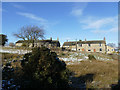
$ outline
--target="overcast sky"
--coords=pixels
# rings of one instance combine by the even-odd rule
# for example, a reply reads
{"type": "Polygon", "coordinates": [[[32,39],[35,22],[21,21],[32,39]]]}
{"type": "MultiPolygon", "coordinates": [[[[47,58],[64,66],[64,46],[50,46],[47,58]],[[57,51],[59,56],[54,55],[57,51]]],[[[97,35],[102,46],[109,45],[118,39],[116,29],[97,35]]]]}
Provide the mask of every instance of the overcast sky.
{"type": "Polygon", "coordinates": [[[104,37],[106,37],[107,44],[108,43],[113,43],[117,44],[118,40],[118,3],[116,2],[101,2],[103,3],[97,2],[88,2],[90,3],[84,2],[75,3],[71,2],[59,2],[61,3],[48,2],[42,3],[44,2],[34,2],[36,3],[30,2],[22,2],[24,3],[19,2],[15,3],[16,2],[7,3],[9,2],[3,2],[2,5],[2,9],[0,9],[1,12],[2,10],[2,33],[7,35],[9,40],[9,42],[15,42],[20,39],[14,37],[13,34],[14,33],[18,32],[21,27],[27,25],[36,25],[41,27],[44,28],[45,32],[45,36],[47,40],[48,39],[51,37],[56,40],[58,36],[61,43],[61,45],[66,41],[72,41],[77,39],[78,41],[79,39],[84,40],[86,37],[86,40],[103,40],[104,37]]]}

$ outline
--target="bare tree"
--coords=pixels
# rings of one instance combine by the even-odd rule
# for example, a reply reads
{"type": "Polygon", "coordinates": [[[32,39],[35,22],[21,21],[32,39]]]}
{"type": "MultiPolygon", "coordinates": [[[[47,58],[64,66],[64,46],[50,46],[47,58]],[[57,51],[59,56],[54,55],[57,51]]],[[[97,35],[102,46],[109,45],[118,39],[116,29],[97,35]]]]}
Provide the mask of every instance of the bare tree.
{"type": "Polygon", "coordinates": [[[38,42],[39,38],[44,39],[44,30],[41,28],[37,26],[33,25],[28,25],[30,26],[23,26],[18,33],[15,33],[14,36],[18,37],[16,38],[21,38],[22,39],[26,42],[28,47],[29,47],[29,44],[32,43],[32,47],[34,47],[34,43],[36,42],[37,44],[37,40],[38,42]]]}

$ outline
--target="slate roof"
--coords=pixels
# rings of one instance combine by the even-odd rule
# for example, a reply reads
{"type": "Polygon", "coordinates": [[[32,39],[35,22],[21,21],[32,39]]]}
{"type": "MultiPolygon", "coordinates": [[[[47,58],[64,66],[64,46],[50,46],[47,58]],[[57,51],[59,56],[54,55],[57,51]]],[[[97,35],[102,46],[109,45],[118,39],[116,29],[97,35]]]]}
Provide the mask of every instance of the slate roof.
{"type": "Polygon", "coordinates": [[[23,41],[24,40],[20,40],[15,43],[22,43],[27,42],[27,40],[23,41]]]}
{"type": "MultiPolygon", "coordinates": [[[[55,40],[39,40],[36,42],[47,42],[56,43],[60,41],[55,40]]],[[[15,43],[26,43],[27,41],[28,40],[23,41],[25,40],[20,40],[15,43]]]]}
{"type": "Polygon", "coordinates": [[[72,46],[76,45],[76,42],[64,42],[63,46],[72,46]]]}
{"type": "Polygon", "coordinates": [[[77,41],[68,42],[64,42],[63,46],[73,46],[77,44],[75,43],[80,44],[94,44],[99,43],[103,44],[104,43],[105,45],[106,41],[102,40],[93,40],[91,41],[79,41],[75,42],[77,41]]]}
{"type": "MultiPolygon", "coordinates": [[[[60,42],[57,40],[39,40],[36,42],[41,43],[46,43],[55,44],[60,47],[60,42]]],[[[27,41],[28,40],[23,41],[25,40],[20,40],[15,43],[26,43],[27,41]]]]}

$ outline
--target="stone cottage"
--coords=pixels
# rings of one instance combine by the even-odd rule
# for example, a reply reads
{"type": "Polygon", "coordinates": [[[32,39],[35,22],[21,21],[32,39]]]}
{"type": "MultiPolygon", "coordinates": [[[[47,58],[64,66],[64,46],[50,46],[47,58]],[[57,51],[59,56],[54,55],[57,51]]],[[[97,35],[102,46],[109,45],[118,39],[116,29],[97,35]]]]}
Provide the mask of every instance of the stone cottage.
{"type": "Polygon", "coordinates": [[[97,52],[106,53],[104,52],[109,53],[110,53],[114,52],[114,48],[111,47],[106,45],[106,41],[105,38],[102,40],[95,40],[87,41],[85,38],[85,41],[79,40],[79,41],[65,42],[64,41],[63,48],[73,50],[80,51],[93,52],[97,52]]]}
{"type": "MultiPolygon", "coordinates": [[[[38,40],[34,42],[34,46],[37,47],[35,46],[39,47],[44,46],[48,48],[55,48],[60,47],[60,43],[58,37],[57,40],[52,40],[52,38],[51,38],[47,40],[38,40]]],[[[27,44],[27,40],[23,41],[24,40],[20,40],[18,41],[17,41],[15,45],[18,47],[20,47],[24,45],[25,44],[27,44]]],[[[29,47],[32,47],[32,43],[29,43],[29,47]]]]}

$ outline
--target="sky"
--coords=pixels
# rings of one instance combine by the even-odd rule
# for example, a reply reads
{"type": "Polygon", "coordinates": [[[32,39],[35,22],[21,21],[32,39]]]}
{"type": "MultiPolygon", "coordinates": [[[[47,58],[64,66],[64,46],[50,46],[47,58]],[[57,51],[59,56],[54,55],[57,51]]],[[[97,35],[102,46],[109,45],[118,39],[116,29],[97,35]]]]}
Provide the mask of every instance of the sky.
{"type": "Polygon", "coordinates": [[[51,36],[53,40],[57,40],[57,36],[58,37],[61,44],[61,45],[68,40],[69,41],[82,40],[84,41],[86,37],[86,40],[103,40],[104,36],[106,39],[106,43],[115,43],[117,46],[118,40],[118,3],[116,2],[3,2],[2,5],[2,9],[0,9],[0,10],[2,13],[2,33],[6,35],[7,35],[9,43],[10,42],[15,42],[21,39],[14,37],[13,35],[14,33],[18,33],[21,27],[29,25],[36,25],[44,29],[45,31],[45,39],[50,39],[51,36]]]}

